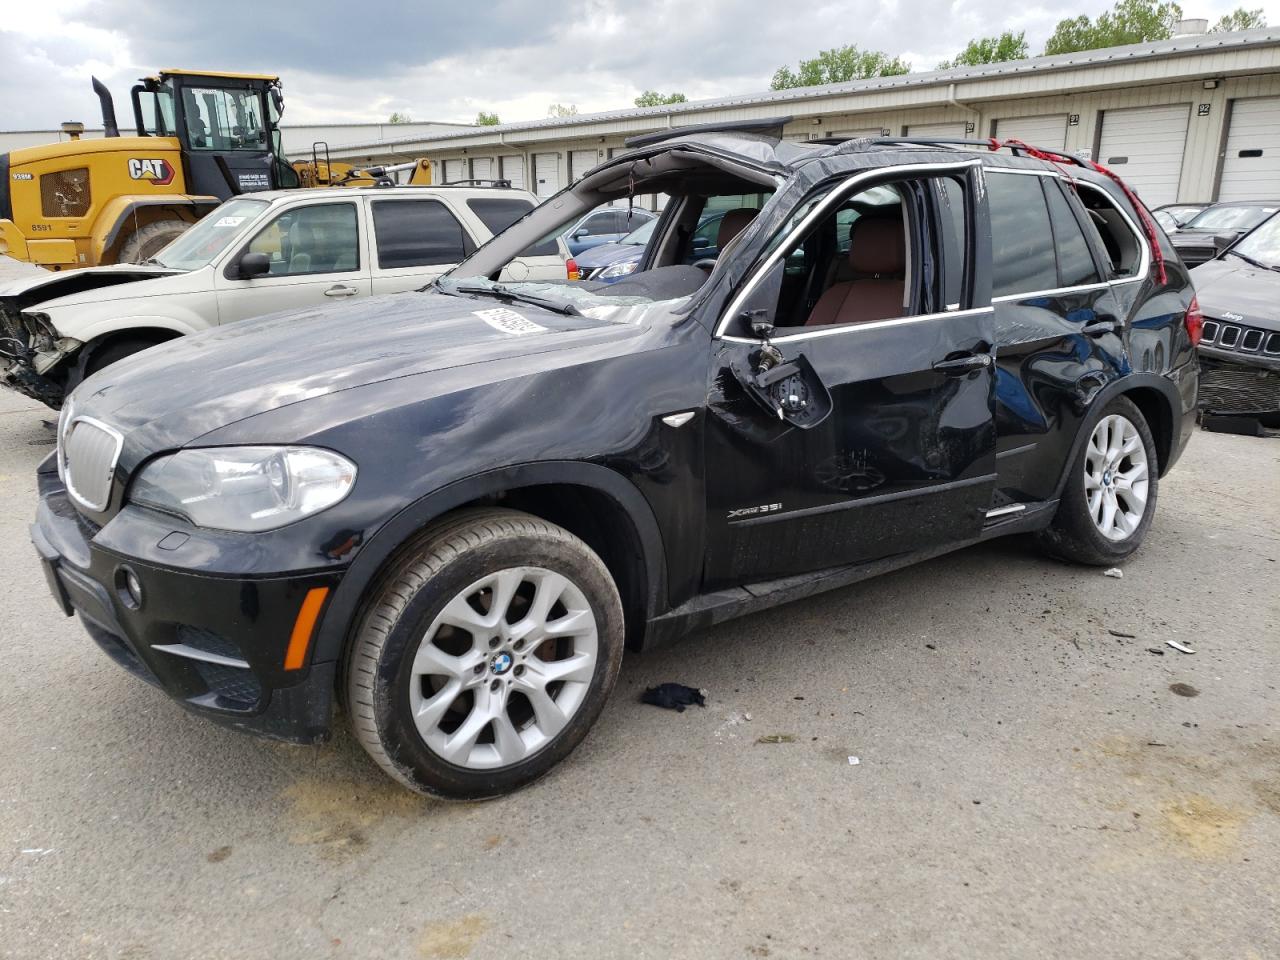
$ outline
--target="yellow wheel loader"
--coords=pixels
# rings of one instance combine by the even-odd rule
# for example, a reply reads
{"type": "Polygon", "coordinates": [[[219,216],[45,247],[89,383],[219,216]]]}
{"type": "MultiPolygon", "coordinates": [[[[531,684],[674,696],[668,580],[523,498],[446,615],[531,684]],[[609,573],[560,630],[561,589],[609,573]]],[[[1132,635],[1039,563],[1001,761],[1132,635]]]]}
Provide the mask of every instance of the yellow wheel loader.
{"type": "Polygon", "coordinates": [[[282,154],[278,122],[284,107],[280,83],[276,76],[167,70],[132,87],[131,96],[136,136],[121,136],[110,91],[94,77],[93,87],[101,103],[104,138],[79,139],[79,124],[64,125],[72,140],[0,154],[0,253],[56,270],[103,264],[145,261],[213,207],[235,194],[300,185],[299,174],[282,154]]]}

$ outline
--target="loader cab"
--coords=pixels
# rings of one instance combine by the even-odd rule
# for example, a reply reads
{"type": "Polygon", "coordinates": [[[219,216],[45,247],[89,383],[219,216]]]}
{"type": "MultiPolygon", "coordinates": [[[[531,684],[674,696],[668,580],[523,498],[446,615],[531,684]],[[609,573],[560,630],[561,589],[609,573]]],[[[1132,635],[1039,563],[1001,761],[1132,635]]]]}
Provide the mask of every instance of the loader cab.
{"type": "Polygon", "coordinates": [[[180,145],[188,193],[226,199],[237,194],[298,186],[297,174],[283,155],[279,122],[283,109],[280,83],[277,77],[261,75],[165,71],[142,80],[131,92],[136,127],[140,136],[175,137],[180,145]]]}

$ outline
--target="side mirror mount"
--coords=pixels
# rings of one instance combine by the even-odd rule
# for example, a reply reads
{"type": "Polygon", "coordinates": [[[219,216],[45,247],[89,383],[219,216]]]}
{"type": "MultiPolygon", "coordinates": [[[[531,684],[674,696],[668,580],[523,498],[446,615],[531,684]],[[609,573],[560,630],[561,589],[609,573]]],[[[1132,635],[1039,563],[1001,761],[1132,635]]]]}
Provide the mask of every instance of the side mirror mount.
{"type": "Polygon", "coordinates": [[[585,227],[581,227],[572,233],[572,238],[576,240],[581,239],[589,235],[588,229],[585,227]]]}
{"type": "Polygon", "coordinates": [[[692,240],[692,248],[695,250],[702,250],[711,246],[711,242],[708,238],[695,236],[692,240]]]}
{"type": "Polygon", "coordinates": [[[260,252],[252,252],[242,255],[237,264],[239,279],[251,279],[268,274],[270,270],[271,262],[268,254],[260,252]]]}
{"type": "Polygon", "coordinates": [[[775,329],[774,318],[780,296],[785,267],[784,260],[778,260],[770,268],[745,301],[740,316],[744,325],[753,337],[766,341],[770,339],[775,329]]]}

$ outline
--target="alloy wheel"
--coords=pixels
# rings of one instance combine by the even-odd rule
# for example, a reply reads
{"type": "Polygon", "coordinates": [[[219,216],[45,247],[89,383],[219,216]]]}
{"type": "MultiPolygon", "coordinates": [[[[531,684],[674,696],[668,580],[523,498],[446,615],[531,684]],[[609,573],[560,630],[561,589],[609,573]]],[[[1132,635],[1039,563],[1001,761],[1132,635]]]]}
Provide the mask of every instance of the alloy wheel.
{"type": "Polygon", "coordinates": [[[449,601],[421,640],[412,660],[409,696],[415,724],[425,744],[445,761],[469,769],[492,769],[518,763],[545,747],[563,730],[586,697],[598,660],[599,644],[597,620],[582,590],[566,577],[538,566],[506,568],[477,580],[449,601]]]}
{"type": "Polygon", "coordinates": [[[1089,513],[1098,531],[1112,541],[1124,541],[1137,530],[1145,513],[1148,496],[1149,474],[1147,453],[1141,437],[1135,425],[1123,415],[1113,414],[1103,418],[1095,425],[1086,449],[1084,467],[1084,483],[1089,513]]]}

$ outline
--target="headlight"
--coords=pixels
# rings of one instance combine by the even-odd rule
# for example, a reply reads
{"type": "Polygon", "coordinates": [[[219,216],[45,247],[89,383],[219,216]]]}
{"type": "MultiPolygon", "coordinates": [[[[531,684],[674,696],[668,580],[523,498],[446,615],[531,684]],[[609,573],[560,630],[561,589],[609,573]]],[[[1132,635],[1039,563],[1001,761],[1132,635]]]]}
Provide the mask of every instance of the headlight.
{"type": "Polygon", "coordinates": [[[635,260],[626,262],[613,264],[605,268],[599,275],[599,279],[603,280],[616,279],[635,273],[640,261],[635,260]]]}
{"type": "Polygon", "coordinates": [[[333,506],[347,496],[355,482],[357,470],[352,462],[333,452],[318,448],[258,446],[192,449],[161,457],[147,465],[132,483],[129,501],[183,516],[199,527],[243,532],[256,532],[277,528],[333,506]]]}

